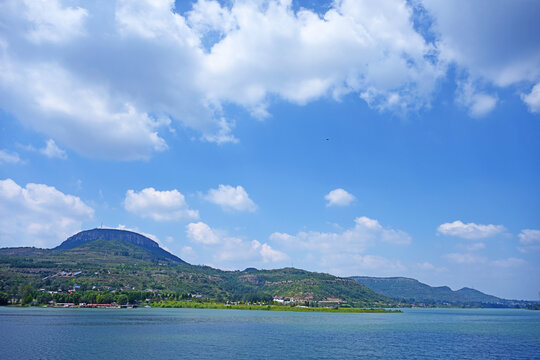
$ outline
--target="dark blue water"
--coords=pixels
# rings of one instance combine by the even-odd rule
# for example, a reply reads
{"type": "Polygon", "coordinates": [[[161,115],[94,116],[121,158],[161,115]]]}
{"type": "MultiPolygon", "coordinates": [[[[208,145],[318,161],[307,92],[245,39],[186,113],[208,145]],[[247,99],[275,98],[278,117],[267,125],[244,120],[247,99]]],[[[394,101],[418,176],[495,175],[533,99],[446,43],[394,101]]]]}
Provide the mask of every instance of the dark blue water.
{"type": "Polygon", "coordinates": [[[341,314],[185,309],[125,309],[121,310],[79,309],[8,308],[0,308],[0,359],[7,359],[229,359],[419,359],[540,359],[540,312],[523,310],[461,309],[438,309],[406,310],[401,314],[341,314]]]}

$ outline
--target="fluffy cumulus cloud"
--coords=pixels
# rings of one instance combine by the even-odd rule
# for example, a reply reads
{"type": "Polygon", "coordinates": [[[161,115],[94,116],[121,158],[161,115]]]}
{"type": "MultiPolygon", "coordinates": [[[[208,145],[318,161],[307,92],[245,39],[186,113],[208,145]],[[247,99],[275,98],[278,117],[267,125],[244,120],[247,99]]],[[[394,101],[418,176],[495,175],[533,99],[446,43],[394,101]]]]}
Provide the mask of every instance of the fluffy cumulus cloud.
{"type": "Polygon", "coordinates": [[[203,252],[209,261],[215,266],[220,266],[226,268],[243,268],[253,266],[265,266],[271,264],[279,264],[283,265],[289,258],[285,253],[274,248],[267,243],[262,243],[256,240],[247,240],[240,237],[232,236],[228,236],[225,231],[213,229],[208,225],[202,222],[191,223],[186,226],[186,236],[192,243],[205,246],[203,252]]]}
{"type": "Polygon", "coordinates": [[[521,98],[527,105],[530,111],[534,113],[540,113],[540,82],[534,86],[529,94],[522,94],[521,98]]]}
{"type": "Polygon", "coordinates": [[[139,216],[145,218],[150,218],[157,221],[175,221],[195,219],[199,217],[198,211],[190,209],[183,195],[176,189],[168,191],[158,191],[151,187],[137,192],[133,190],[128,190],[125,197],[124,206],[126,210],[139,216]]]}
{"type": "Polygon", "coordinates": [[[57,146],[54,140],[50,139],[46,141],[46,145],[44,148],[40,149],[40,152],[44,155],[50,158],[55,158],[66,159],[67,157],[66,152],[57,146]]]}
{"type": "Polygon", "coordinates": [[[248,194],[242,186],[238,186],[234,187],[229,185],[222,185],[220,184],[217,189],[210,189],[207,194],[203,196],[205,200],[221,206],[224,210],[245,211],[254,212],[257,208],[256,204],[250,199],[248,194]]]}
{"type": "Polygon", "coordinates": [[[219,244],[220,240],[217,234],[206,224],[202,222],[196,223],[191,223],[186,226],[186,234],[189,239],[194,242],[206,245],[210,245],[219,244]]]}
{"type": "Polygon", "coordinates": [[[457,237],[465,239],[474,240],[488,238],[502,233],[506,230],[504,226],[500,225],[495,225],[491,224],[485,225],[484,224],[468,223],[466,224],[459,220],[449,223],[445,223],[440,225],[437,230],[438,233],[444,235],[457,237]]]}
{"type": "Polygon", "coordinates": [[[17,246],[53,247],[80,230],[83,222],[93,218],[94,210],[86,204],[78,197],[71,195],[65,194],[53,187],[43,184],[30,183],[23,187],[10,179],[0,180],[0,247],[17,246]]]}
{"type": "Polygon", "coordinates": [[[540,230],[534,229],[523,229],[518,236],[519,237],[520,247],[519,249],[523,252],[538,251],[540,250],[540,230]]]}
{"type": "Polygon", "coordinates": [[[331,191],[324,197],[327,202],[326,206],[346,206],[351,204],[355,200],[355,196],[343,189],[339,188],[331,191]]]}
{"type": "Polygon", "coordinates": [[[448,64],[457,64],[464,79],[474,85],[471,91],[461,87],[457,96],[475,117],[492,111],[497,102],[497,95],[482,88],[486,85],[505,86],[524,83],[523,98],[533,112],[538,110],[537,91],[525,92],[540,81],[540,49],[538,37],[529,35],[539,32],[540,7],[536,1],[502,2],[493,7],[489,0],[474,1],[392,0],[375,2],[367,0],[338,0],[320,12],[302,6],[296,9],[291,0],[233,1],[222,4],[213,0],[197,0],[186,13],[177,13],[173,0],[99,0],[95,1],[65,0],[32,1],[7,0],[0,3],[0,22],[4,25],[0,40],[0,108],[12,114],[27,127],[46,135],[64,146],[87,156],[125,160],[147,159],[155,153],[167,149],[167,133],[175,128],[194,130],[205,141],[219,143],[238,142],[233,134],[234,124],[224,109],[230,104],[240,105],[258,118],[269,116],[269,105],[278,99],[301,105],[323,97],[340,98],[348,94],[359,97],[375,109],[403,112],[428,106],[439,79],[445,75],[448,64]],[[425,9],[434,26],[419,25],[418,9],[425,9]]]}
{"type": "Polygon", "coordinates": [[[169,127],[190,128],[201,134],[201,139],[218,143],[237,142],[232,132],[234,124],[224,112],[223,105],[231,103],[245,107],[257,118],[268,116],[268,106],[274,98],[301,104],[326,96],[337,98],[350,93],[356,94],[376,108],[402,111],[427,104],[436,82],[443,72],[431,55],[436,51],[414,28],[411,6],[405,0],[393,0],[382,2],[344,0],[334,2],[323,14],[304,8],[295,11],[290,0],[236,1],[223,5],[215,1],[198,0],[185,15],[175,12],[173,0],[105,1],[27,1],[10,0],[0,3],[0,21],[4,24],[0,42],[0,107],[13,114],[25,125],[84,155],[125,160],[145,159],[167,148],[166,135],[169,127]]]}
{"type": "Polygon", "coordinates": [[[406,232],[382,226],[378,221],[367,217],[357,217],[353,228],[347,229],[341,232],[332,232],[302,231],[294,235],[277,232],[270,235],[271,240],[282,245],[292,251],[297,251],[308,255],[310,264],[314,262],[321,264],[324,270],[341,275],[362,273],[363,270],[373,270],[380,265],[378,271],[371,271],[370,274],[385,275],[389,269],[397,270],[405,268],[400,263],[375,255],[365,254],[366,251],[380,243],[389,243],[395,245],[406,245],[411,243],[412,239],[406,232]]]}
{"type": "MultiPolygon", "coordinates": [[[[436,45],[439,52],[439,61],[456,64],[466,75],[467,79],[480,86],[486,83],[499,87],[514,85],[537,83],[540,79],[540,38],[530,35],[540,33],[540,6],[536,0],[526,0],[517,2],[501,1],[495,5],[489,0],[468,1],[464,0],[451,1],[421,0],[421,4],[426,8],[433,23],[433,30],[436,35],[436,45]]],[[[472,91],[464,103],[469,106],[472,115],[479,116],[488,112],[494,108],[497,97],[478,91],[472,91]]],[[[535,110],[529,103],[536,98],[533,94],[529,100],[523,99],[529,104],[530,110],[535,110]]]]}
{"type": "Polygon", "coordinates": [[[412,10],[403,0],[379,2],[345,0],[334,2],[325,13],[320,14],[305,8],[293,11],[290,0],[253,2],[236,0],[230,7],[223,7],[214,1],[201,0],[188,16],[188,22],[199,34],[218,33],[221,39],[213,44],[204,58],[205,71],[199,78],[211,100],[219,102],[225,100],[240,104],[250,109],[255,116],[267,116],[268,95],[273,94],[294,103],[301,104],[328,95],[338,98],[346,93],[356,93],[373,106],[382,109],[404,109],[425,103],[439,73],[438,67],[425,58],[434,50],[414,29],[411,18],[412,10]]]}

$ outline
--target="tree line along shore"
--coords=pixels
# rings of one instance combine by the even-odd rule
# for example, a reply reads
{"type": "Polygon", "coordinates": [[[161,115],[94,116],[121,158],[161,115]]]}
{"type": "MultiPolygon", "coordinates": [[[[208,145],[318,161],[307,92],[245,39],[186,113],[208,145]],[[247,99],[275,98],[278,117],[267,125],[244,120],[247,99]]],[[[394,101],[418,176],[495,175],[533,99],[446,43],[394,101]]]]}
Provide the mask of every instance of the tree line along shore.
{"type": "Polygon", "coordinates": [[[7,293],[0,293],[0,305],[23,306],[34,306],[64,308],[104,308],[111,309],[144,307],[170,308],[221,309],[250,310],[281,311],[314,312],[359,313],[369,313],[402,312],[398,310],[390,310],[382,308],[357,308],[351,307],[346,304],[320,304],[316,302],[302,301],[286,298],[273,298],[263,294],[252,294],[239,301],[219,301],[195,294],[183,293],[161,293],[153,291],[93,291],[51,292],[35,290],[30,286],[23,286],[19,297],[10,299],[7,293]]]}

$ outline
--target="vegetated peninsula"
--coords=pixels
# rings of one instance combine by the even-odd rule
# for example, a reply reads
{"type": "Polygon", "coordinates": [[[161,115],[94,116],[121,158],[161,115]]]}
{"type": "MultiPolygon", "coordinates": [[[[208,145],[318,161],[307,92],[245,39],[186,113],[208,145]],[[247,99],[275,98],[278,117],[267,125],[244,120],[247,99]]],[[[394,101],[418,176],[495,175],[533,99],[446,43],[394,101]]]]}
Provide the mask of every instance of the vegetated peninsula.
{"type": "Polygon", "coordinates": [[[304,311],[321,311],[315,309],[332,307],[344,311],[354,308],[381,308],[397,306],[397,302],[375,292],[354,280],[293,268],[267,270],[247,269],[243,271],[224,271],[206,266],[191,265],[160,247],[155,241],[135,232],[112,229],[92,229],[75,234],[53,249],[41,249],[24,247],[0,249],[0,304],[56,304],[60,306],[72,306],[80,304],[93,307],[103,307],[114,303],[120,305],[149,303],[154,306],[174,307],[217,307],[226,306],[240,308],[246,305],[255,309],[276,310],[267,306],[289,306],[304,311]],[[267,308],[255,308],[263,305],[267,308]]]}

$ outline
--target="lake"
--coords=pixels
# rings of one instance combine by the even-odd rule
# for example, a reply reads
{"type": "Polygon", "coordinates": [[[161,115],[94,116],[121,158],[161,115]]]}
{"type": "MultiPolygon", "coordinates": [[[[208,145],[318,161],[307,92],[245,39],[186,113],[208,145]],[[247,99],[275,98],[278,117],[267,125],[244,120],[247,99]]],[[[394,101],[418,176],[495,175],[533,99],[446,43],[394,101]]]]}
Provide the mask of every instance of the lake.
{"type": "Polygon", "coordinates": [[[508,309],[405,309],[404,313],[360,314],[283,312],[197,309],[82,309],[16,308],[0,307],[0,358],[5,359],[171,359],[355,359],[359,358],[374,359],[540,359],[540,312],[508,309]]]}

